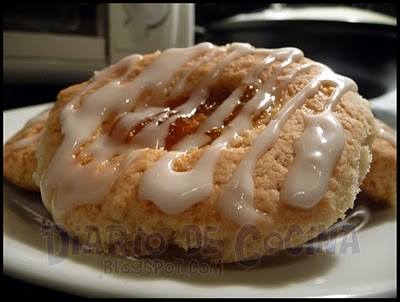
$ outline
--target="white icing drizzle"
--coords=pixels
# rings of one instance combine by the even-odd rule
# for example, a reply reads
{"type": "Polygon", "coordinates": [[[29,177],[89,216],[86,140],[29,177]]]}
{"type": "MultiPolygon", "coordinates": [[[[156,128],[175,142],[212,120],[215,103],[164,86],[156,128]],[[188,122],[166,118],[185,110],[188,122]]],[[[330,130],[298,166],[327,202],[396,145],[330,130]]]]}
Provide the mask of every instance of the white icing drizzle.
{"type": "Polygon", "coordinates": [[[383,125],[380,125],[378,122],[378,128],[377,137],[378,137],[389,142],[392,146],[396,147],[397,145],[397,141],[395,133],[387,128],[383,125]]]}
{"type": "MultiPolygon", "coordinates": [[[[352,90],[356,88],[355,84],[349,79],[338,77],[337,88],[331,97],[330,101],[322,114],[309,116],[306,128],[300,140],[295,143],[295,160],[287,176],[280,195],[281,201],[299,207],[309,207],[317,203],[325,193],[333,167],[344,146],[344,135],[340,124],[331,112],[332,106],[341,97],[341,93],[336,93],[336,90],[343,92],[344,85],[352,86],[352,90]],[[305,176],[314,176],[309,178],[305,176]]],[[[257,138],[236,169],[230,182],[221,195],[220,205],[230,218],[241,224],[253,222],[262,219],[262,215],[253,207],[254,192],[253,173],[258,159],[272,147],[278,138],[282,127],[297,108],[301,107],[307,98],[317,94],[321,84],[328,79],[334,78],[334,73],[329,69],[324,69],[321,75],[308,84],[283,107],[257,138]]],[[[285,84],[290,81],[294,74],[286,78],[285,84]]],[[[298,71],[310,66],[300,66],[298,71]]]]}
{"type": "MultiPolygon", "coordinates": [[[[126,64],[136,66],[143,57],[138,55],[129,56],[117,64],[95,74],[91,83],[79,94],[74,97],[68,105],[64,107],[60,115],[60,121],[64,138],[61,144],[55,153],[48,167],[41,180],[40,185],[43,203],[52,214],[57,223],[63,223],[63,216],[66,211],[80,204],[100,204],[109,191],[114,181],[120,174],[143,150],[139,149],[133,149],[130,145],[109,139],[108,135],[103,135],[93,141],[80,157],[91,156],[91,160],[83,166],[75,155],[85,143],[92,140],[92,135],[112,113],[118,112],[120,119],[131,118],[139,113],[130,114],[130,109],[135,106],[135,102],[140,95],[148,89],[161,89],[187,61],[213,47],[211,43],[202,43],[184,50],[176,49],[170,49],[162,53],[130,83],[122,84],[123,78],[113,80],[91,94],[90,92],[103,78],[107,77],[115,70],[126,64]],[[108,160],[119,155],[125,156],[124,160],[112,164],[108,160]],[[76,106],[83,96],[87,98],[80,106],[76,106]],[[174,56],[174,62],[169,60],[174,56]]],[[[149,109],[154,113],[154,106],[149,109]]],[[[130,73],[128,69],[124,76],[130,73]]]]}
{"type": "Polygon", "coordinates": [[[322,113],[314,115],[305,115],[306,129],[294,145],[295,159],[287,174],[280,196],[282,201],[292,205],[304,208],[309,208],[315,205],[325,194],[328,188],[330,176],[337,161],[344,147],[344,136],[343,131],[337,131],[341,129],[341,124],[329,110],[324,110],[322,113]]]}
{"type": "MultiPolygon", "coordinates": [[[[307,62],[282,78],[282,69],[304,57],[302,52],[295,48],[284,48],[271,50],[256,49],[248,44],[238,43],[216,48],[211,43],[202,43],[186,49],[170,49],[161,53],[132,82],[123,80],[144,57],[137,55],[129,56],[115,65],[96,73],[92,80],[80,94],[76,95],[60,114],[60,121],[64,140],[54,155],[41,181],[41,190],[44,203],[52,213],[57,223],[63,223],[63,215],[70,209],[81,204],[98,204],[102,202],[115,180],[133,160],[148,148],[164,149],[171,125],[179,118],[192,116],[198,107],[204,104],[209,96],[209,89],[215,82],[226,66],[241,56],[253,53],[264,54],[265,58],[251,68],[240,84],[230,95],[195,131],[178,142],[142,175],[138,189],[138,198],[151,201],[167,214],[178,214],[206,199],[214,190],[213,175],[221,152],[230,148],[230,140],[244,131],[252,128],[254,115],[258,115],[275,104],[275,93],[292,82],[299,73],[317,64],[307,62]],[[227,53],[200,82],[187,101],[173,109],[165,107],[163,93],[175,76],[185,64],[200,56],[203,56],[190,65],[170,92],[172,98],[180,95],[185,87],[187,80],[193,72],[222,52],[227,53]],[[177,159],[193,149],[210,144],[189,171],[175,171],[174,166],[177,159]],[[247,86],[256,90],[253,97],[244,104],[235,118],[221,130],[220,136],[213,141],[207,133],[216,127],[220,127],[239,104],[247,86]],[[128,67],[125,73],[92,93],[93,87],[120,67],[128,67]],[[115,117],[110,133],[100,133],[94,140],[93,135],[111,116],[115,117]],[[274,72],[265,82],[261,82],[259,75],[268,65],[274,63],[274,72]],[[137,125],[143,125],[142,129],[127,143],[126,138],[137,125]],[[150,91],[151,95],[146,101],[136,102],[142,95],[150,91]],[[84,151],[77,155],[84,145],[84,151]]],[[[306,128],[294,146],[295,158],[281,192],[281,201],[299,207],[310,207],[317,203],[326,192],[332,170],[344,147],[344,137],[341,125],[333,114],[334,107],[345,91],[358,89],[349,79],[337,75],[325,66],[319,64],[322,68],[321,73],[285,104],[257,137],[235,170],[230,181],[222,191],[217,205],[223,215],[240,224],[257,221],[265,216],[253,207],[254,191],[253,172],[259,159],[271,148],[280,135],[281,129],[296,109],[302,106],[308,98],[318,93],[320,85],[327,84],[335,87],[322,113],[304,116],[306,128]]]]}
{"type": "Polygon", "coordinates": [[[233,43],[225,51],[233,50],[230,54],[225,57],[196,88],[194,92],[191,95],[188,101],[173,110],[178,113],[173,116],[162,123],[162,125],[158,125],[157,121],[158,119],[149,124],[149,125],[134,138],[133,145],[136,148],[150,147],[163,148],[165,145],[165,140],[168,135],[170,126],[178,117],[192,115],[196,108],[205,102],[208,96],[208,89],[219,76],[225,66],[238,57],[253,51],[249,44],[233,43]]]}
{"type": "MultiPolygon", "coordinates": [[[[294,145],[295,155],[294,162],[290,168],[287,175],[280,195],[282,200],[291,205],[307,208],[314,206],[325,194],[328,188],[330,176],[337,161],[343,150],[345,142],[345,138],[341,124],[333,114],[333,109],[344,93],[349,90],[357,91],[357,86],[353,81],[347,78],[336,75],[329,69],[324,69],[320,76],[315,79],[312,83],[317,87],[325,83],[337,86],[327,102],[325,109],[322,113],[311,115],[305,115],[306,129],[294,145]]],[[[314,89],[310,88],[309,93],[314,89]]]]}
{"type": "MultiPolygon", "coordinates": [[[[257,96],[253,101],[247,102],[240,114],[234,120],[229,127],[225,129],[219,138],[214,141],[191,170],[183,172],[175,172],[173,169],[173,163],[176,158],[185,151],[179,153],[167,154],[143,174],[139,186],[139,197],[144,199],[151,200],[155,203],[163,210],[170,214],[176,214],[188,209],[194,204],[204,200],[213,191],[213,177],[215,168],[220,152],[228,147],[228,143],[231,138],[238,133],[251,127],[251,112],[247,109],[255,104],[255,102],[262,103],[269,102],[257,96]],[[177,188],[176,184],[180,184],[177,188]]],[[[206,131],[217,125],[221,125],[222,121],[233,111],[235,103],[240,97],[244,90],[243,86],[239,86],[214,112],[193,136],[191,136],[181,141],[180,145],[183,150],[189,150],[195,147],[199,147],[210,140],[203,132],[206,131]],[[185,141],[189,141],[188,145],[185,141]]],[[[249,71],[249,74],[245,77],[244,82],[248,81],[260,73],[265,65],[274,61],[269,57],[259,63],[249,71]]],[[[284,61],[283,65],[290,63],[293,58],[302,55],[298,50],[294,49],[281,50],[286,56],[290,56],[288,60],[284,61]]],[[[221,68],[218,68],[215,72],[208,76],[204,81],[209,86],[211,79],[216,78],[215,74],[220,72],[221,68]]],[[[231,60],[237,57],[237,53],[233,52],[225,58],[222,65],[225,65],[229,59],[231,60]]],[[[253,49],[246,45],[240,45],[243,53],[243,48],[248,51],[253,49]]],[[[206,88],[200,84],[200,91],[203,92],[206,88]]],[[[192,104],[189,108],[193,108],[192,104]]]]}

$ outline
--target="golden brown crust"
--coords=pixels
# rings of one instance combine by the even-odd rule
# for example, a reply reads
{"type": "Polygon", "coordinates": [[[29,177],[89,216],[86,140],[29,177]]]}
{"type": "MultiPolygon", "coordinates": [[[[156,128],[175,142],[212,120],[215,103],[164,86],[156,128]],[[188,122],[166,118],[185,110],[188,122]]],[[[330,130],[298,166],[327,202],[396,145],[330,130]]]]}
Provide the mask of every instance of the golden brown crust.
{"type": "MultiPolygon", "coordinates": [[[[372,145],[372,151],[373,157],[370,170],[363,182],[361,188],[362,192],[366,194],[370,199],[380,204],[393,205],[396,203],[397,195],[397,150],[395,145],[386,139],[377,136],[372,145]]],[[[376,120],[377,126],[378,129],[382,127],[394,136],[394,130],[392,129],[381,121],[376,120]]]]}
{"type": "MultiPolygon", "coordinates": [[[[220,156],[214,174],[214,186],[212,194],[205,200],[196,204],[181,214],[169,215],[163,212],[150,201],[138,199],[138,185],[142,174],[167,151],[151,149],[144,152],[117,178],[102,204],[96,205],[80,205],[67,212],[65,219],[65,227],[71,235],[78,235],[84,243],[89,239],[86,227],[91,225],[99,228],[104,250],[109,248],[111,229],[124,230],[126,234],[123,244],[129,254],[149,254],[148,248],[137,248],[136,237],[155,233],[159,234],[168,242],[172,242],[186,250],[199,245],[204,249],[202,256],[232,262],[272,254],[281,249],[297,246],[314,237],[339,219],[344,218],[346,211],[352,207],[361,182],[369,169],[370,153],[370,146],[374,138],[373,117],[367,101],[363,99],[356,93],[348,92],[343,96],[334,113],[343,126],[346,140],[345,148],[334,169],[326,196],[315,206],[308,209],[299,209],[281,202],[279,197],[285,176],[294,158],[293,144],[304,130],[303,112],[320,112],[324,107],[326,97],[323,93],[309,99],[303,107],[295,112],[283,128],[278,140],[273,147],[259,159],[254,173],[255,191],[254,207],[266,215],[264,221],[252,226],[241,226],[223,216],[218,209],[217,202],[222,189],[226,186],[235,168],[245,154],[258,133],[264,128],[269,116],[262,119],[259,126],[247,131],[231,142],[232,148],[223,151],[220,156]],[[187,240],[189,230],[201,230],[199,242],[187,240]],[[205,233],[210,239],[207,244],[205,233]],[[266,243],[266,238],[271,240],[266,243]]],[[[82,83],[60,92],[57,102],[46,126],[38,151],[39,164],[37,182],[41,177],[62,140],[59,118],[59,112],[70,101],[72,96],[80,92],[89,83],[82,83]]],[[[261,59],[256,56],[246,55],[228,65],[212,89],[217,94],[235,89],[250,67],[261,59]]],[[[319,66],[298,74],[292,85],[283,88],[280,98],[284,103],[310,82],[319,71],[319,66]]],[[[175,165],[175,169],[179,171],[189,170],[208,146],[187,153],[175,165]]],[[[182,100],[213,66],[212,62],[201,67],[189,80],[181,96],[182,100]]],[[[132,80],[158,54],[147,56],[141,65],[132,71],[128,79],[132,80]]],[[[117,70],[101,82],[101,86],[117,77],[122,71],[117,70]]],[[[303,59],[284,70],[284,73],[309,60],[303,59]]],[[[164,102],[170,102],[170,86],[164,93],[164,102]]],[[[267,68],[261,77],[268,78],[274,68],[267,68]]],[[[92,139],[96,139],[95,132],[92,139]]]]}
{"type": "Polygon", "coordinates": [[[39,191],[39,187],[33,179],[32,176],[37,166],[37,161],[35,155],[37,146],[39,139],[39,135],[43,128],[46,121],[44,120],[40,120],[38,121],[27,125],[7,141],[3,149],[3,174],[6,179],[17,186],[32,191],[39,191]]]}

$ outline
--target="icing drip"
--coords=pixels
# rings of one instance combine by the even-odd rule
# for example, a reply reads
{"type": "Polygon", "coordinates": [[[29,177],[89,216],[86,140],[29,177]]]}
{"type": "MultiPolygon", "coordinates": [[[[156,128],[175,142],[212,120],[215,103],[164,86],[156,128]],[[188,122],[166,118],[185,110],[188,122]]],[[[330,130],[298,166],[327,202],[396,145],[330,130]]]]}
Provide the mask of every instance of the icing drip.
{"type": "Polygon", "coordinates": [[[305,130],[294,145],[295,157],[294,162],[289,170],[280,195],[282,200],[289,204],[300,207],[307,208],[314,206],[325,194],[328,188],[330,176],[337,161],[343,150],[345,142],[345,138],[341,124],[333,114],[334,107],[345,91],[350,90],[356,91],[357,87],[355,83],[347,78],[337,76],[329,69],[325,69],[319,77],[314,81],[309,90],[309,93],[316,94],[318,86],[327,82],[331,85],[335,83],[336,87],[328,101],[324,111],[318,114],[304,116],[306,126],[305,130]],[[336,79],[332,83],[332,79],[336,79]]]}

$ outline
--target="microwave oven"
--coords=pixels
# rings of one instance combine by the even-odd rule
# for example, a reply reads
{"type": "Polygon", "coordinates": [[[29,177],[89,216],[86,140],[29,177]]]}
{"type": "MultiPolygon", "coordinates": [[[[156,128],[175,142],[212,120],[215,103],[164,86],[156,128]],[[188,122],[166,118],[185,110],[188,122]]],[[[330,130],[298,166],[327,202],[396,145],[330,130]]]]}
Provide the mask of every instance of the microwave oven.
{"type": "Polygon", "coordinates": [[[99,70],[132,53],[150,53],[172,47],[183,47],[192,46],[194,39],[194,4],[188,3],[162,3],[158,4],[132,3],[72,4],[26,4],[6,4],[4,8],[3,23],[3,67],[4,83],[33,83],[44,82],[49,83],[74,82],[83,81],[92,75],[95,70],[99,70]]]}

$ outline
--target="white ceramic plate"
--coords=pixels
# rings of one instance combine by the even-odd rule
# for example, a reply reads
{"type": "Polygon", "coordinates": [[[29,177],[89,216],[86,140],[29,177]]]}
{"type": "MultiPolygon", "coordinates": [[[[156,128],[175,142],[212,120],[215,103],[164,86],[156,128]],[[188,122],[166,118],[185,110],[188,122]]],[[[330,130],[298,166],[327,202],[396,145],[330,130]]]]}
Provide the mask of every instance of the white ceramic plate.
{"type": "MultiPolygon", "coordinates": [[[[239,264],[229,265],[211,265],[191,259],[182,260],[177,258],[131,260],[102,255],[87,255],[70,240],[39,226],[47,221],[35,213],[46,215],[38,194],[29,194],[4,183],[3,203],[4,231],[3,235],[4,271],[6,275],[41,286],[73,294],[94,297],[396,297],[396,212],[394,208],[378,209],[363,205],[359,200],[355,211],[361,211],[362,221],[358,221],[356,229],[338,238],[333,237],[319,243],[320,250],[303,248],[298,255],[294,252],[263,259],[254,267],[249,268],[239,264]],[[14,199],[20,202],[20,207],[15,203],[14,199]],[[27,205],[27,211],[22,208],[27,205]]],[[[4,142],[21,128],[27,120],[46,108],[49,104],[4,111],[4,142]]]]}

